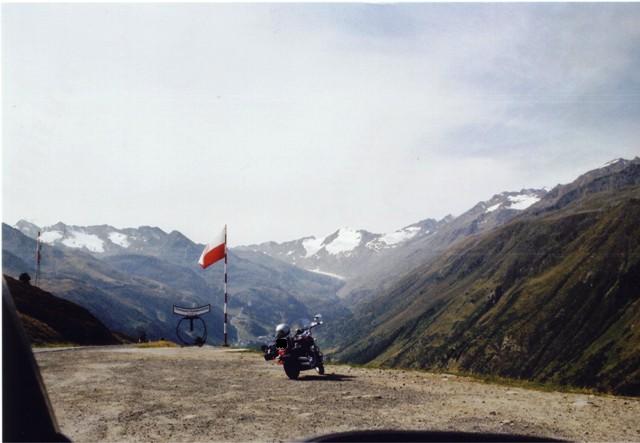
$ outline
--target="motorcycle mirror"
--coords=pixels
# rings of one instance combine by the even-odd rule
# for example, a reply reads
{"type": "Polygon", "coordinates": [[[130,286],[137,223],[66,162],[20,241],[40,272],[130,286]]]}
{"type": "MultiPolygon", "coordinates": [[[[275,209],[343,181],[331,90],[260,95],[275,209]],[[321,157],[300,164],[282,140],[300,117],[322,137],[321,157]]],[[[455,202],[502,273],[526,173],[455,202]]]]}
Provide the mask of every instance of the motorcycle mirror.
{"type": "Polygon", "coordinates": [[[322,315],[320,314],[316,314],[314,317],[314,321],[317,321],[315,322],[321,323],[322,321],[322,315]]]}

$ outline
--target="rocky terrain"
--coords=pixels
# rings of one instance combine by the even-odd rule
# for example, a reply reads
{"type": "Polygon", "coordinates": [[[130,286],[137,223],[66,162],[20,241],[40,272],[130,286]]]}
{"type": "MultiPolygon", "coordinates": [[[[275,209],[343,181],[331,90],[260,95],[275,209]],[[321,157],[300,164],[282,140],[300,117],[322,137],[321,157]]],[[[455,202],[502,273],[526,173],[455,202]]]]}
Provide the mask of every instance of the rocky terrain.
{"type": "Polygon", "coordinates": [[[125,347],[84,348],[35,352],[62,432],[75,441],[288,441],[334,432],[374,429],[443,430],[528,434],[579,441],[636,441],[640,439],[640,400],[581,393],[546,392],[484,383],[457,376],[413,371],[354,368],[342,365],[328,365],[326,377],[304,373],[298,381],[288,380],[280,367],[264,360],[258,354],[206,346],[202,348],[172,348],[140,349],[125,347]]]}

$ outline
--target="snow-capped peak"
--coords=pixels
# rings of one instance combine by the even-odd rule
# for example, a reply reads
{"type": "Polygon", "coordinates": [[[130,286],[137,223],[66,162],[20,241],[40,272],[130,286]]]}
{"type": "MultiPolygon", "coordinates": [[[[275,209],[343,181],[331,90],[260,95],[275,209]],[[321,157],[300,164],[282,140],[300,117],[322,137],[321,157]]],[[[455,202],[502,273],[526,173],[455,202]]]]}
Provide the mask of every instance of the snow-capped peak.
{"type": "Polygon", "coordinates": [[[109,233],[108,237],[111,242],[115,244],[124,248],[128,248],[130,244],[127,235],[114,231],[109,233]]]}
{"type": "Polygon", "coordinates": [[[41,233],[40,237],[40,241],[44,243],[51,244],[52,244],[57,240],[63,238],[63,233],[59,231],[55,230],[50,230],[52,231],[45,231],[41,233]]]}
{"type": "Polygon", "coordinates": [[[482,203],[487,206],[484,212],[489,213],[493,212],[499,209],[523,210],[538,202],[546,191],[544,189],[540,191],[534,190],[523,190],[519,192],[504,192],[501,194],[494,196],[491,200],[482,203]],[[489,207],[489,203],[493,203],[489,207]]]}
{"type": "Polygon", "coordinates": [[[323,242],[324,247],[327,252],[331,254],[337,254],[351,251],[357,247],[361,243],[362,236],[359,231],[346,227],[339,229],[336,233],[330,236],[323,242]],[[328,243],[327,239],[331,239],[328,243]]]}
{"type": "Polygon", "coordinates": [[[378,240],[388,245],[395,245],[399,243],[403,242],[412,238],[422,229],[416,226],[410,226],[393,232],[382,235],[378,240]]]}
{"type": "Polygon", "coordinates": [[[325,237],[317,237],[313,236],[302,239],[302,245],[305,251],[305,258],[309,258],[315,255],[322,250],[331,255],[346,254],[348,255],[366,241],[365,246],[369,249],[376,251],[387,248],[396,246],[414,237],[420,233],[427,235],[431,232],[426,230],[419,226],[412,225],[386,234],[372,234],[366,231],[358,230],[348,227],[343,227],[331,234],[325,237]]]}
{"type": "Polygon", "coordinates": [[[314,237],[309,237],[302,240],[302,245],[306,252],[305,259],[317,253],[322,247],[323,239],[314,237]]]}
{"type": "MultiPolygon", "coordinates": [[[[104,252],[104,242],[97,235],[85,233],[78,230],[71,230],[61,242],[66,246],[72,248],[85,248],[90,251],[100,253],[104,252]]],[[[58,232],[58,234],[62,234],[58,232]]]]}
{"type": "Polygon", "coordinates": [[[512,202],[510,206],[508,206],[509,209],[522,210],[526,209],[540,200],[540,197],[533,194],[524,193],[517,195],[508,197],[509,201],[512,202]]]}

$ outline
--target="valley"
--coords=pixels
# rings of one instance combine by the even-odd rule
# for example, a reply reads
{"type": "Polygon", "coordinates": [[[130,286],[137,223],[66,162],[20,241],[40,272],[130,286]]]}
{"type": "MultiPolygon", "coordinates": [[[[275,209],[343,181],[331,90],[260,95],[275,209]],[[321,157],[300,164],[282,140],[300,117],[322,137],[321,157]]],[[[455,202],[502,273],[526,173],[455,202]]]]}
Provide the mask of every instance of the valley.
{"type": "MultiPolygon", "coordinates": [[[[323,238],[309,237],[282,243],[269,242],[229,249],[231,339],[233,344],[256,346],[271,339],[274,325],[284,322],[296,325],[321,312],[328,323],[318,335],[319,344],[334,360],[375,366],[449,370],[467,373],[517,378],[589,388],[626,395],[640,395],[640,334],[636,326],[640,320],[640,243],[640,159],[614,161],[553,189],[526,189],[498,194],[455,217],[423,220],[383,235],[344,227],[323,238]]],[[[203,272],[195,264],[202,247],[178,232],[149,227],[119,229],[107,225],[83,227],[59,224],[42,228],[21,220],[14,228],[3,223],[3,270],[14,275],[30,268],[38,229],[44,233],[42,286],[59,296],[86,308],[112,330],[137,338],[141,330],[150,338],[175,338],[172,303],[188,306],[213,304],[207,320],[212,345],[221,342],[222,266],[203,272]]]]}
{"type": "Polygon", "coordinates": [[[64,433],[78,442],[299,441],[326,433],[369,429],[458,431],[517,434],[570,441],[640,442],[640,17],[640,3],[632,2],[168,2],[7,2],[1,3],[2,189],[3,357],[4,440],[19,440],[26,430],[46,441],[52,439],[39,380],[33,377],[33,350],[64,433]]]}

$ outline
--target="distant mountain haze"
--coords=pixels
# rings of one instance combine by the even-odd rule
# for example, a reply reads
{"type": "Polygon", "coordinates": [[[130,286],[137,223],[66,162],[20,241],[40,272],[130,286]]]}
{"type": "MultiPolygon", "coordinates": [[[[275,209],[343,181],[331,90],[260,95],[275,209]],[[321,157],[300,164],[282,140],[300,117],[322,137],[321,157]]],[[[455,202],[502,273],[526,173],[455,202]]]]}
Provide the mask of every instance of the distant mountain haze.
{"type": "MultiPolygon", "coordinates": [[[[640,157],[631,160],[617,159],[553,189],[525,189],[496,194],[455,217],[427,218],[389,233],[375,233],[362,229],[342,227],[325,236],[308,236],[284,242],[263,242],[229,249],[229,277],[231,336],[233,343],[250,344],[269,339],[276,323],[303,321],[318,312],[325,315],[326,326],[317,332],[319,341],[336,359],[375,365],[447,369],[557,382],[628,394],[638,394],[639,338],[633,325],[640,321],[638,294],[640,219],[640,157]]],[[[3,270],[12,275],[33,269],[36,234],[40,230],[43,247],[42,286],[57,295],[85,307],[110,328],[132,335],[143,328],[148,335],[174,338],[175,317],[170,314],[173,302],[189,306],[211,303],[214,311],[205,317],[213,344],[221,340],[222,265],[202,271],[196,264],[203,247],[177,231],[167,233],[158,227],[116,228],[108,225],[77,226],[60,223],[42,228],[21,219],[13,228],[3,223],[3,270]]]]}
{"type": "Polygon", "coordinates": [[[354,316],[341,329],[350,333],[350,339],[340,342],[338,356],[342,360],[376,365],[447,369],[563,383],[634,395],[640,395],[640,334],[635,326],[640,320],[640,158],[632,161],[619,161],[583,175],[570,184],[558,186],[508,223],[482,235],[470,236],[456,243],[448,250],[399,278],[367,300],[352,307],[354,316]]]}
{"type": "Polygon", "coordinates": [[[343,228],[324,238],[307,237],[284,243],[269,242],[240,248],[262,252],[295,265],[317,272],[340,276],[346,282],[337,294],[349,305],[366,298],[391,282],[396,278],[442,252],[459,239],[489,231],[507,222],[524,210],[539,201],[548,191],[542,189],[525,189],[515,192],[504,192],[478,204],[458,217],[448,216],[440,220],[426,219],[387,234],[374,234],[366,231],[343,228]]]}
{"type": "MultiPolygon", "coordinates": [[[[167,233],[158,228],[117,229],[106,225],[89,227],[69,226],[63,223],[41,228],[22,221],[15,225],[29,235],[42,231],[42,287],[86,307],[110,327],[133,336],[142,331],[152,337],[175,338],[175,328],[178,318],[171,313],[173,304],[188,306],[212,304],[212,312],[205,315],[210,339],[215,343],[222,339],[222,305],[223,285],[222,266],[214,266],[204,271],[196,263],[203,248],[176,231],[167,233]]],[[[303,270],[259,253],[248,251],[231,251],[229,261],[229,285],[231,326],[230,337],[234,342],[249,343],[261,336],[271,335],[275,324],[284,321],[292,322],[311,317],[318,311],[336,315],[347,312],[334,294],[343,283],[337,279],[303,270]]],[[[3,223],[3,269],[12,276],[27,271],[34,273],[35,239],[3,223]]]]}

